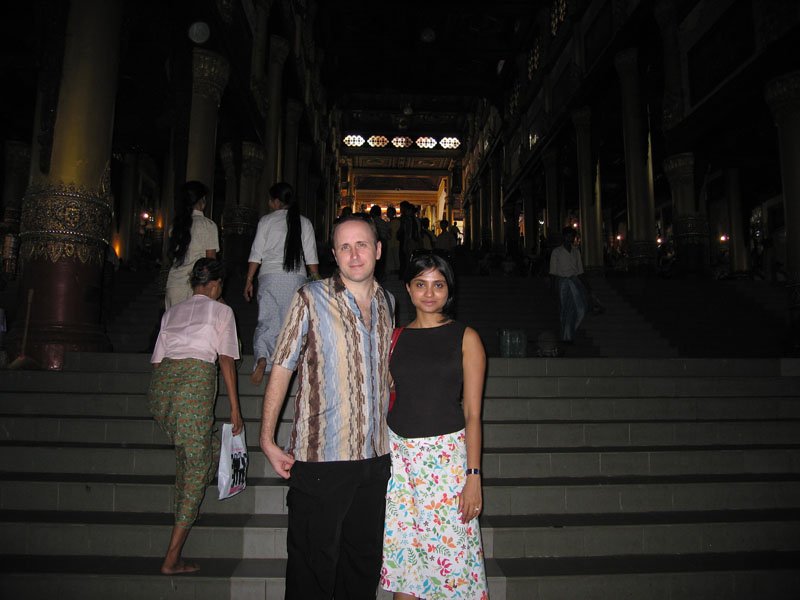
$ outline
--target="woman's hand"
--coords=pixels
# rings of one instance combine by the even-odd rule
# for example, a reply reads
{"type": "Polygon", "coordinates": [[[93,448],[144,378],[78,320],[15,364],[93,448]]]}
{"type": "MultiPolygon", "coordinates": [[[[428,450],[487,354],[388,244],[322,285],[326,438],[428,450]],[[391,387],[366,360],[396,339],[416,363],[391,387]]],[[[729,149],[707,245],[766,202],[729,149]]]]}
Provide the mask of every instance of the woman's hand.
{"type": "Polygon", "coordinates": [[[458,512],[460,513],[462,523],[466,523],[475,518],[480,514],[482,507],[482,499],[481,480],[480,475],[467,475],[466,482],[459,497],[458,512]]]}
{"type": "Polygon", "coordinates": [[[231,411],[230,421],[233,427],[232,430],[232,434],[235,436],[242,432],[244,425],[243,419],[239,410],[238,409],[231,411]]]}

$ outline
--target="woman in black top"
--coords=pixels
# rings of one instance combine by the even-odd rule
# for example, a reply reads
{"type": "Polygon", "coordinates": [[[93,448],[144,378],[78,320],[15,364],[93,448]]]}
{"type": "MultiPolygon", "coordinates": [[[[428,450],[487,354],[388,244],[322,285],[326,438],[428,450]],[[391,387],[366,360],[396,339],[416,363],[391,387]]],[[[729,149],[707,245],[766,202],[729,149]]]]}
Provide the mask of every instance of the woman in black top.
{"type": "Polygon", "coordinates": [[[412,254],[404,279],[411,300],[416,309],[416,317],[401,333],[391,356],[390,369],[397,397],[388,418],[392,472],[388,488],[381,583],[383,588],[394,592],[394,600],[410,598],[488,598],[478,518],[482,503],[480,464],[481,454],[481,404],[486,362],[482,344],[475,330],[453,320],[454,282],[452,267],[437,250],[418,250],[412,254]]]}

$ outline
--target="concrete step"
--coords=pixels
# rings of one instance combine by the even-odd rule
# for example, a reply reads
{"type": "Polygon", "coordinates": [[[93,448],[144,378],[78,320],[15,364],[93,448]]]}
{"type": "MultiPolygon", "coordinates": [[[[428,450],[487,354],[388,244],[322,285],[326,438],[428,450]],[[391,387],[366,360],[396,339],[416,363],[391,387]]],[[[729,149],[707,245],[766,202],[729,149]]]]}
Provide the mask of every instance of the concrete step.
{"type": "MultiPolygon", "coordinates": [[[[665,420],[637,422],[619,421],[591,422],[575,421],[560,422],[516,421],[508,423],[486,421],[483,426],[483,442],[486,449],[515,448],[541,451],[545,449],[588,449],[619,448],[629,451],[651,447],[681,447],[689,449],[710,446],[748,446],[759,447],[800,443],[800,420],[790,419],[778,420],[751,420],[694,422],[665,420]]],[[[10,440],[6,443],[71,442],[87,445],[98,444],[161,444],[167,442],[158,425],[144,413],[141,418],[132,419],[25,416],[0,416],[0,440],[10,440]]],[[[249,419],[246,426],[249,440],[258,440],[260,435],[260,420],[249,419]]],[[[278,440],[283,443],[290,427],[289,414],[279,423],[278,440]]],[[[228,413],[226,409],[222,414],[221,422],[228,413]]],[[[249,409],[244,418],[250,418],[249,409]]]]}
{"type": "MultiPolygon", "coordinates": [[[[630,397],[608,398],[489,398],[484,402],[483,411],[484,422],[500,421],[567,422],[601,423],[627,421],[690,421],[698,423],[737,420],[769,420],[800,419],[800,396],[764,396],[754,402],[752,397],[730,396],[725,397],[641,398],[630,397]]],[[[57,392],[0,392],[0,415],[32,416],[57,418],[83,416],[92,418],[115,419],[126,417],[147,420],[151,418],[145,393],[131,394],[77,393],[64,395],[57,392]]],[[[263,392],[249,385],[251,392],[240,391],[241,412],[246,420],[256,422],[260,420],[263,392]]],[[[224,398],[217,402],[216,415],[221,421],[229,416],[229,407],[224,398]]],[[[283,419],[288,421],[294,415],[293,396],[289,396],[284,406],[283,419]]]]}
{"type": "MultiPolygon", "coordinates": [[[[572,519],[527,517],[481,518],[485,557],[491,558],[601,557],[620,555],[685,554],[755,551],[800,551],[800,514],[788,511],[741,512],[680,515],[632,515],[623,521],[614,515],[579,515],[572,519]]],[[[164,543],[169,537],[174,517],[170,514],[143,514],[44,512],[32,516],[29,512],[11,512],[2,515],[0,534],[6,542],[0,548],[0,555],[38,555],[163,557],[164,543]]],[[[193,529],[184,553],[194,558],[286,559],[286,539],[287,517],[283,515],[204,515],[193,529]]]]}
{"type": "MultiPolygon", "coordinates": [[[[596,377],[570,376],[542,377],[529,372],[528,376],[489,376],[485,388],[485,397],[525,397],[530,398],[553,397],[682,397],[743,395],[796,396],[800,385],[800,376],[769,377],[765,376],[668,377],[658,376],[600,376],[596,377]]],[[[20,392],[31,391],[72,393],[99,392],[114,394],[146,393],[150,378],[140,373],[121,373],[103,372],[90,377],[80,372],[2,371],[0,375],[0,383],[5,391],[20,392]]],[[[252,389],[248,372],[238,372],[238,385],[241,390],[252,389]]]]}
{"type": "MultiPolygon", "coordinates": [[[[667,555],[594,557],[590,558],[488,559],[485,566],[492,600],[609,600],[623,598],[639,598],[651,600],[721,600],[755,597],[771,600],[794,600],[800,577],[794,566],[800,556],[795,552],[746,552],[675,556],[667,555]]],[[[283,597],[284,589],[282,578],[286,562],[280,559],[200,559],[201,573],[190,577],[165,577],[157,574],[160,558],[117,558],[15,555],[5,557],[0,593],[9,598],[51,598],[91,600],[140,600],[144,598],[191,598],[195,600],[271,600],[283,597]]],[[[377,600],[388,600],[392,596],[379,590],[377,600]]]]}
{"type": "MultiPolygon", "coordinates": [[[[625,447],[589,449],[571,448],[520,448],[504,450],[486,446],[483,459],[483,468],[486,478],[597,478],[627,476],[672,476],[756,474],[800,474],[800,445],[781,446],[774,442],[768,447],[737,446],[731,447],[660,449],[651,447],[639,450],[625,447]]],[[[67,444],[50,442],[28,442],[14,441],[0,444],[0,470],[10,473],[96,473],[144,475],[168,475],[174,473],[174,454],[162,431],[143,422],[140,436],[152,438],[147,445],[137,441],[121,443],[111,434],[107,443],[96,442],[67,444]]],[[[252,443],[249,447],[250,460],[248,476],[269,478],[276,476],[258,446],[252,443]]],[[[288,427],[278,437],[283,444],[288,435],[288,427]]]]}
{"type": "MultiPolygon", "coordinates": [[[[800,475],[760,475],[640,477],[485,479],[484,484],[484,515],[491,516],[542,514],[611,513],[685,511],[790,509],[800,506],[800,475]]],[[[174,476],[89,474],[3,473],[0,482],[0,510],[18,510],[144,512],[169,513],[173,508],[174,476]]],[[[218,501],[215,487],[209,487],[200,513],[253,514],[285,514],[285,483],[276,479],[262,479],[249,477],[246,491],[226,501],[218,501]]]]}
{"type": "MultiPolygon", "coordinates": [[[[502,375],[539,376],[553,375],[566,376],[615,376],[619,375],[701,377],[761,375],[766,376],[800,374],[800,359],[693,359],[607,358],[590,359],[512,358],[489,357],[488,366],[488,376],[502,375]]],[[[151,372],[150,353],[101,353],[83,352],[66,354],[65,371],[101,372],[151,372]]],[[[253,355],[244,355],[239,371],[249,373],[252,369],[253,355]]]]}

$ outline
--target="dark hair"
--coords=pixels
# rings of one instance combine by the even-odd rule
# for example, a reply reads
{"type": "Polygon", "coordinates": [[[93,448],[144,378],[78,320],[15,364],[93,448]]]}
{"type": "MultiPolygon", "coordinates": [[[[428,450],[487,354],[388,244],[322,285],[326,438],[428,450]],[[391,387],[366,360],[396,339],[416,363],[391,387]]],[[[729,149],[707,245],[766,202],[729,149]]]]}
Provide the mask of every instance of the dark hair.
{"type": "Polygon", "coordinates": [[[442,230],[446,230],[449,226],[449,221],[445,219],[444,219],[440,221],[440,226],[442,230]]]}
{"type": "Polygon", "coordinates": [[[442,315],[448,318],[453,318],[455,313],[455,295],[456,289],[454,272],[446,252],[436,249],[431,250],[423,249],[412,251],[410,258],[409,263],[404,272],[403,280],[406,285],[410,285],[412,280],[421,274],[431,269],[438,270],[444,277],[448,287],[448,297],[442,309],[442,315]]]}
{"type": "Polygon", "coordinates": [[[287,209],[286,219],[287,231],[284,248],[283,270],[287,272],[295,272],[304,265],[304,257],[302,241],[302,228],[299,207],[294,196],[294,190],[290,184],[283,182],[279,182],[270,187],[269,192],[270,198],[278,200],[283,208],[287,209]]]}
{"type": "Polygon", "coordinates": [[[225,274],[224,264],[220,260],[204,257],[197,260],[194,264],[191,272],[189,281],[192,288],[209,283],[209,282],[223,279],[225,274]]]}
{"type": "Polygon", "coordinates": [[[380,218],[382,213],[382,209],[379,205],[375,204],[370,208],[369,213],[371,217],[376,218],[380,218]]]}
{"type": "Polygon", "coordinates": [[[191,239],[192,213],[195,206],[207,196],[208,190],[206,185],[198,181],[188,181],[182,185],[177,205],[170,235],[168,248],[169,254],[173,259],[176,266],[183,265],[191,239]]]}
{"type": "Polygon", "coordinates": [[[567,226],[562,229],[562,241],[566,241],[568,237],[570,237],[574,238],[578,235],[574,228],[567,226]]]}
{"type": "Polygon", "coordinates": [[[373,233],[376,243],[379,239],[376,225],[374,219],[369,214],[362,212],[355,212],[341,216],[335,220],[332,233],[332,240],[335,235],[336,228],[343,223],[355,221],[358,222],[363,222],[367,224],[373,233]]]}
{"type": "Polygon", "coordinates": [[[392,218],[396,216],[396,210],[394,206],[389,206],[387,209],[386,214],[387,212],[387,217],[392,218]]]}

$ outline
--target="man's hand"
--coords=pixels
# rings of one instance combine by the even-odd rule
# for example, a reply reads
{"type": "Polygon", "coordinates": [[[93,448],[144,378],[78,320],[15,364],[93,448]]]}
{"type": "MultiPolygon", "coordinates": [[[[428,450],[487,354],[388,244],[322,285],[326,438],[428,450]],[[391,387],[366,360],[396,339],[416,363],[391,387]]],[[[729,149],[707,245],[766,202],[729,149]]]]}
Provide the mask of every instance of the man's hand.
{"type": "Polygon", "coordinates": [[[290,470],[296,460],[293,457],[285,452],[271,440],[261,438],[260,445],[262,450],[276,473],[282,478],[287,479],[290,477],[290,470]]]}
{"type": "Polygon", "coordinates": [[[253,294],[253,280],[248,280],[245,285],[243,295],[245,300],[249,303],[252,298],[253,294]]]}

